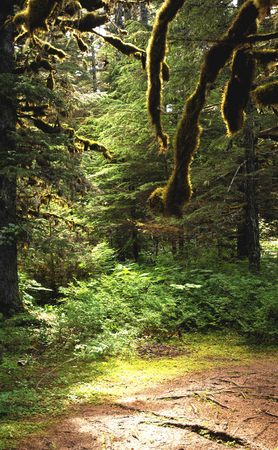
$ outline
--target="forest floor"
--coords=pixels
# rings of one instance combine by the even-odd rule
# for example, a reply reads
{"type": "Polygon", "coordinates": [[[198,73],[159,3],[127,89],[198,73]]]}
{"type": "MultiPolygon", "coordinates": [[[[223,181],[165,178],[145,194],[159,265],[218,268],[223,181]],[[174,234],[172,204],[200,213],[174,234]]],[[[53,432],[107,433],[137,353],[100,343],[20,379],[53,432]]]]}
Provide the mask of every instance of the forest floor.
{"type": "Polygon", "coordinates": [[[278,448],[278,401],[277,378],[278,373],[277,352],[248,355],[226,350],[226,354],[219,355],[211,353],[202,357],[202,367],[193,368],[191,351],[176,350],[164,345],[144,351],[141,366],[131,369],[123,366],[120,377],[116,381],[106,375],[106,390],[117,388],[118,395],[102,401],[98,404],[85,403],[72,405],[66,415],[61,416],[40,435],[30,437],[19,444],[18,450],[74,449],[79,450],[146,450],[150,449],[193,450],[218,450],[227,448],[244,449],[263,449],[273,450],[278,448]],[[164,365],[166,369],[162,378],[154,374],[164,365]],[[152,363],[152,371],[148,372],[147,366],[152,363]],[[174,369],[171,373],[171,363],[174,369]]]}

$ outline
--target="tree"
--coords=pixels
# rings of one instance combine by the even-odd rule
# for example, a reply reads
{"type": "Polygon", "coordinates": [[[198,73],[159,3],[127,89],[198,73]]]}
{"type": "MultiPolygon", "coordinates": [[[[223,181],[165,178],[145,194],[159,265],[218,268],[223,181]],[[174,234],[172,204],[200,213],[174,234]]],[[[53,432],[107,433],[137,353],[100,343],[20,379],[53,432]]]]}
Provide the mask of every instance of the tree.
{"type": "Polygon", "coordinates": [[[7,19],[13,12],[13,7],[15,2],[3,1],[0,6],[0,84],[1,88],[0,101],[0,153],[1,157],[0,166],[0,270],[0,312],[5,315],[10,315],[20,310],[20,302],[18,288],[17,259],[16,234],[17,233],[16,218],[16,179],[15,156],[16,104],[16,98],[14,88],[14,79],[13,75],[15,66],[14,53],[13,26],[10,24],[5,26],[7,19]]]}

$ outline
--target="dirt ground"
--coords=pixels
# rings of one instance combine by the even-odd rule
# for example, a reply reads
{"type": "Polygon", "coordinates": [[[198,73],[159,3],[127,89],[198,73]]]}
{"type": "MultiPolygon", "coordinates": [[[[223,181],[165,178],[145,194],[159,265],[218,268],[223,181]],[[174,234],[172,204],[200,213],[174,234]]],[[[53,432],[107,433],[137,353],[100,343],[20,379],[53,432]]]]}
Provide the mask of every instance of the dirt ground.
{"type": "Polygon", "coordinates": [[[70,415],[47,431],[43,436],[30,439],[26,442],[20,444],[19,450],[73,449],[78,450],[147,450],[151,449],[172,450],[218,450],[227,448],[244,449],[278,449],[278,393],[277,384],[278,366],[273,361],[262,360],[243,366],[235,366],[188,374],[135,394],[133,398],[121,398],[115,403],[96,406],[81,406],[72,411],[70,415]]]}

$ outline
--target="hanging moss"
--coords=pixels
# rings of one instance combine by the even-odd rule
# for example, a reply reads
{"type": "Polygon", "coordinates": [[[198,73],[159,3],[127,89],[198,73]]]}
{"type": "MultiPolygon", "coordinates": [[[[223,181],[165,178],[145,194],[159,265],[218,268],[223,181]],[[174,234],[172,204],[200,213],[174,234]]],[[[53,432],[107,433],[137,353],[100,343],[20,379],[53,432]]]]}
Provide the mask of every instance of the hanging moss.
{"type": "Polygon", "coordinates": [[[222,113],[227,129],[229,135],[230,135],[238,131],[242,128],[244,119],[244,110],[248,101],[254,73],[255,66],[252,54],[243,49],[240,49],[234,53],[231,77],[225,89],[222,105],[222,113]]]}
{"type": "Polygon", "coordinates": [[[99,14],[92,12],[85,14],[81,19],[80,19],[73,21],[72,26],[82,32],[89,32],[93,30],[95,28],[105,24],[107,22],[108,18],[106,14],[99,14]]]}
{"type": "Polygon", "coordinates": [[[52,72],[50,72],[47,78],[47,88],[51,90],[54,90],[55,86],[55,80],[52,72]]]}
{"type": "Polygon", "coordinates": [[[269,106],[277,106],[278,104],[278,81],[274,81],[258,87],[253,91],[252,90],[252,95],[256,104],[260,107],[269,106]]]}
{"type": "Polygon", "coordinates": [[[147,97],[148,103],[148,108],[152,123],[156,130],[157,137],[159,138],[161,145],[161,150],[164,151],[168,148],[168,135],[164,132],[161,121],[162,89],[162,65],[165,57],[167,40],[167,35],[169,23],[173,20],[178,12],[184,4],[184,0],[165,0],[162,6],[159,10],[154,23],[152,32],[147,49],[147,63],[148,85],[147,97]]]}
{"type": "Polygon", "coordinates": [[[216,79],[220,71],[225,65],[229,59],[231,55],[233,50],[233,46],[225,41],[224,42],[220,42],[212,46],[205,56],[205,59],[202,72],[204,77],[208,82],[213,83],[216,79]]]}
{"type": "Polygon", "coordinates": [[[19,12],[14,16],[13,20],[16,26],[18,27],[22,26],[31,33],[38,29],[42,29],[47,30],[47,20],[53,10],[55,6],[58,2],[58,0],[28,0],[27,6],[24,10],[19,12]]]}
{"type": "Polygon", "coordinates": [[[267,65],[278,61],[278,49],[263,49],[265,50],[261,50],[253,51],[252,53],[253,57],[261,64],[265,66],[267,66],[267,65]]]}
{"type": "MultiPolygon", "coordinates": [[[[258,10],[252,1],[247,1],[241,8],[227,31],[222,37],[220,41],[216,44],[207,52],[196,89],[186,102],[184,111],[178,125],[174,148],[175,152],[174,167],[171,175],[166,186],[160,190],[156,190],[153,195],[156,202],[160,204],[159,209],[161,209],[161,201],[164,206],[164,213],[170,215],[181,216],[184,203],[188,202],[192,194],[192,190],[190,176],[190,167],[194,153],[199,146],[199,142],[201,133],[201,128],[199,124],[199,117],[205,103],[208,85],[216,80],[220,70],[225,66],[234,50],[246,35],[256,32],[257,26],[258,10]]],[[[251,59],[247,65],[249,72],[242,84],[248,92],[251,78],[251,59]]],[[[244,77],[242,72],[243,66],[239,66],[238,69],[243,81],[244,77]]]]}
{"type": "Polygon", "coordinates": [[[81,52],[87,52],[88,50],[88,46],[78,34],[74,33],[74,36],[77,42],[77,44],[81,52]]]}

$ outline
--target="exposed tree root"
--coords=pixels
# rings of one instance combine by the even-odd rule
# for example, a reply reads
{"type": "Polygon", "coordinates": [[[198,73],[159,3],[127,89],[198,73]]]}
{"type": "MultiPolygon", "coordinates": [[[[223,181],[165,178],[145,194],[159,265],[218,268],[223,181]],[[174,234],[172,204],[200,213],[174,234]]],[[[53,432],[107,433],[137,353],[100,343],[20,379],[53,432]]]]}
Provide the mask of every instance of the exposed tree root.
{"type": "Polygon", "coordinates": [[[175,422],[170,421],[166,422],[159,423],[156,425],[167,427],[174,427],[182,429],[186,429],[203,437],[210,440],[225,444],[236,444],[244,447],[248,447],[251,450],[266,450],[266,448],[260,445],[251,442],[244,438],[239,437],[228,433],[224,431],[217,431],[205,426],[196,424],[185,423],[175,422]]]}
{"type": "MultiPolygon", "coordinates": [[[[143,410],[143,409],[119,403],[114,404],[122,409],[136,412],[147,415],[154,416],[161,419],[164,419],[164,421],[154,422],[150,422],[154,425],[166,427],[174,427],[182,429],[186,429],[203,437],[207,439],[212,441],[216,441],[225,445],[237,444],[243,447],[246,447],[251,450],[267,450],[266,447],[251,442],[246,439],[224,431],[218,431],[210,428],[206,426],[194,423],[186,422],[177,422],[181,418],[164,415],[151,411],[143,410]]],[[[178,398],[185,397],[183,396],[178,396],[178,398]]],[[[143,421],[140,423],[144,423],[147,421],[143,421]]]]}

